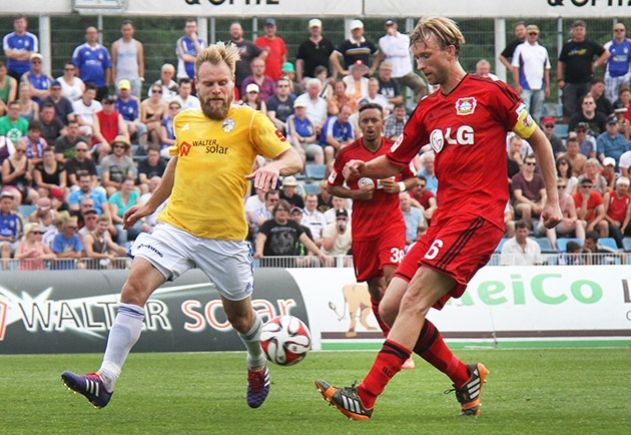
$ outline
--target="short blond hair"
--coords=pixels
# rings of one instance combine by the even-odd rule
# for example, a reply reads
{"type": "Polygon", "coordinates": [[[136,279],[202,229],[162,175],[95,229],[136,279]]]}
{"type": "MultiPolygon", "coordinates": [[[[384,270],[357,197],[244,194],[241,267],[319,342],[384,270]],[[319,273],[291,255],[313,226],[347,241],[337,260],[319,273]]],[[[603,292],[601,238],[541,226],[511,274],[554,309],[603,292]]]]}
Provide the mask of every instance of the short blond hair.
{"type": "Polygon", "coordinates": [[[423,43],[433,35],[441,46],[441,50],[453,45],[456,49],[456,54],[465,43],[465,39],[455,21],[445,17],[435,16],[422,17],[410,35],[410,45],[412,46],[417,43],[423,43]]]}
{"type": "Polygon", "coordinates": [[[195,63],[195,71],[197,76],[201,63],[208,62],[214,65],[217,65],[223,62],[227,64],[231,71],[233,78],[235,74],[236,62],[240,60],[239,48],[233,44],[226,44],[222,42],[217,42],[201,51],[201,52],[197,57],[195,63]]]}

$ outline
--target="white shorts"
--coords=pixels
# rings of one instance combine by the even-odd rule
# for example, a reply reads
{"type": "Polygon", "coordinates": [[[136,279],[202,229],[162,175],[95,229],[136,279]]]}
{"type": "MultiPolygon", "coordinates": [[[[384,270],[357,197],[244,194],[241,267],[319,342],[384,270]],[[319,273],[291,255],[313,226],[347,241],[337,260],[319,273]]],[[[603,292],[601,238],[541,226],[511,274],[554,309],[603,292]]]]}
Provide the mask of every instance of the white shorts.
{"type": "Polygon", "coordinates": [[[168,280],[174,279],[193,267],[197,267],[203,271],[210,281],[214,283],[222,296],[231,301],[237,301],[242,300],[250,296],[253,290],[253,283],[252,260],[246,241],[213,240],[197,237],[187,232],[165,223],[159,223],[151,234],[142,232],[136,239],[130,250],[131,258],[142,257],[148,261],[168,280]]]}

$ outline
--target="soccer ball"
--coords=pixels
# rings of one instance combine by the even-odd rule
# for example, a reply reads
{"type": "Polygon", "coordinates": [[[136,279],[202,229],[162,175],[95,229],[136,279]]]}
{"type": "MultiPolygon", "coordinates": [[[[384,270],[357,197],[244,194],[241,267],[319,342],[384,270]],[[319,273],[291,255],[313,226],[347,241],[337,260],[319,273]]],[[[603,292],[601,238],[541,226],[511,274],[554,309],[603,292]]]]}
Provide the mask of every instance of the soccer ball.
{"type": "Polygon", "coordinates": [[[309,329],[301,320],[296,317],[288,315],[274,317],[263,326],[261,336],[261,345],[268,360],[278,365],[285,366],[296,364],[305,358],[307,353],[311,348],[311,339],[309,329]]]}

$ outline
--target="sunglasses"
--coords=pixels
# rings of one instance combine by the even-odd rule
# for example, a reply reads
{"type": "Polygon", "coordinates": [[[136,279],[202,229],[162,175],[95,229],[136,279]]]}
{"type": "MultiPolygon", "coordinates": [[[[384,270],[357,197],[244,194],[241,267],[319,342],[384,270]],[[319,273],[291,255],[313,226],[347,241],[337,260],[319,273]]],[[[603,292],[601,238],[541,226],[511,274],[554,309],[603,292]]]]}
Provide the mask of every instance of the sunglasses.
{"type": "Polygon", "coordinates": [[[72,67],[67,67],[69,68],[64,68],[64,71],[73,71],[76,69],[72,67]]]}
{"type": "Polygon", "coordinates": [[[80,149],[76,149],[76,152],[87,152],[87,149],[83,149],[84,148],[80,149]]]}
{"type": "Polygon", "coordinates": [[[544,127],[549,128],[554,128],[554,124],[545,124],[544,127]]]}
{"type": "Polygon", "coordinates": [[[614,29],[614,32],[625,32],[625,29],[614,29]]]}
{"type": "Polygon", "coordinates": [[[42,61],[40,60],[34,60],[32,61],[30,62],[35,64],[38,63],[42,63],[42,61]]]}
{"type": "Polygon", "coordinates": [[[581,188],[588,189],[590,189],[594,186],[590,185],[582,185],[581,188]]]}
{"type": "Polygon", "coordinates": [[[534,32],[529,32],[531,33],[527,33],[532,36],[533,35],[538,35],[538,33],[534,32]]]}
{"type": "Polygon", "coordinates": [[[16,153],[26,153],[26,150],[22,149],[16,149],[16,153]]]}
{"type": "Polygon", "coordinates": [[[121,148],[125,148],[125,146],[123,145],[114,145],[113,147],[114,149],[121,148]]]}
{"type": "Polygon", "coordinates": [[[42,231],[31,231],[31,233],[38,235],[42,235],[45,233],[42,231]]]}
{"type": "Polygon", "coordinates": [[[164,92],[160,89],[155,89],[151,92],[156,93],[162,94],[164,92]]]}
{"type": "Polygon", "coordinates": [[[180,106],[169,106],[169,109],[176,110],[176,109],[180,109],[180,106]]]}
{"type": "Polygon", "coordinates": [[[530,166],[536,166],[536,163],[534,162],[526,162],[525,165],[530,166]]]}

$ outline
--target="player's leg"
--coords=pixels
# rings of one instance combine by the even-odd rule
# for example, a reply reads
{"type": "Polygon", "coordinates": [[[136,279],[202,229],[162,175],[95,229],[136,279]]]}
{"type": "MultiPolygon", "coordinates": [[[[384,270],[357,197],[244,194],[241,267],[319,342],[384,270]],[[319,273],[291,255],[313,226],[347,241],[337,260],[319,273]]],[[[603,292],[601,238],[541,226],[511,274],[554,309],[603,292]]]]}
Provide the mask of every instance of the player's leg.
{"type": "Polygon", "coordinates": [[[247,350],[247,363],[249,368],[254,369],[258,369],[263,368],[266,364],[266,359],[262,351],[260,344],[260,335],[262,326],[262,322],[260,317],[253,309],[250,297],[239,301],[235,301],[229,300],[222,296],[223,307],[228,320],[238,333],[247,350]]]}

